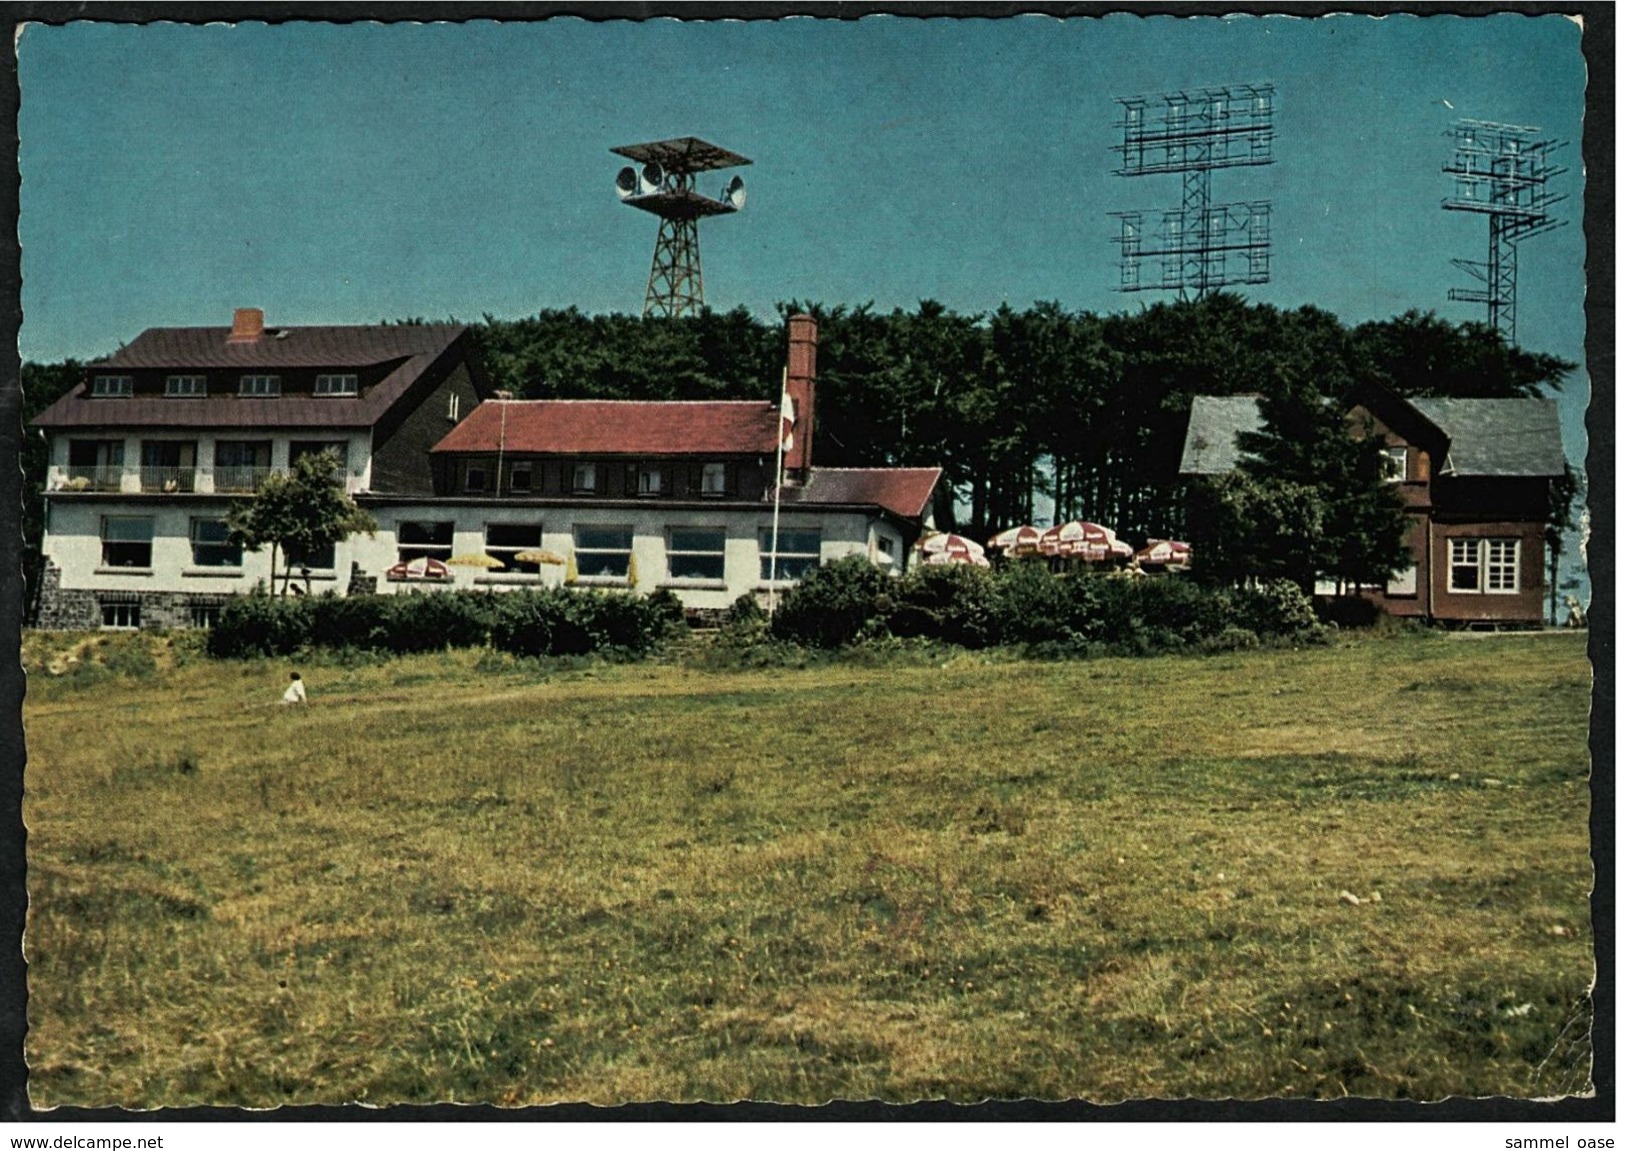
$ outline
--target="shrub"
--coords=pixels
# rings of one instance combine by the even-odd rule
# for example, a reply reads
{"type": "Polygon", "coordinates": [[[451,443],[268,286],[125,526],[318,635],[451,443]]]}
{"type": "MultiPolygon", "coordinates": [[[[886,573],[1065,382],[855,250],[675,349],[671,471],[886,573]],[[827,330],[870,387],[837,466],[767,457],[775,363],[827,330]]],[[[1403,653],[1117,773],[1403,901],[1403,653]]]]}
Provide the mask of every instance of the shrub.
{"type": "Polygon", "coordinates": [[[1051,574],[1043,560],[1025,559],[1012,562],[996,577],[991,604],[996,628],[1005,642],[1063,647],[1083,641],[1084,637],[1074,625],[1080,611],[1087,615],[1087,589],[1070,589],[1060,577],[1051,574]]]}
{"type": "Polygon", "coordinates": [[[209,653],[218,656],[265,656],[289,654],[312,642],[314,605],[307,597],[273,597],[257,590],[249,595],[234,598],[225,604],[209,637],[209,653]]]}
{"type": "Polygon", "coordinates": [[[911,570],[896,588],[895,607],[888,622],[889,631],[896,636],[935,639],[969,648],[982,648],[999,642],[999,628],[994,606],[994,578],[987,569],[959,564],[945,565],[922,565],[911,570]]]}
{"type": "Polygon", "coordinates": [[[812,646],[828,648],[845,646],[861,638],[886,634],[887,621],[894,608],[895,580],[861,556],[851,556],[810,571],[799,583],[786,592],[773,617],[772,632],[777,637],[812,646]]]}
{"type": "Polygon", "coordinates": [[[1287,580],[1274,580],[1257,587],[1235,592],[1237,622],[1262,636],[1313,641],[1323,638],[1325,633],[1316,615],[1312,599],[1296,584],[1287,580]]]}

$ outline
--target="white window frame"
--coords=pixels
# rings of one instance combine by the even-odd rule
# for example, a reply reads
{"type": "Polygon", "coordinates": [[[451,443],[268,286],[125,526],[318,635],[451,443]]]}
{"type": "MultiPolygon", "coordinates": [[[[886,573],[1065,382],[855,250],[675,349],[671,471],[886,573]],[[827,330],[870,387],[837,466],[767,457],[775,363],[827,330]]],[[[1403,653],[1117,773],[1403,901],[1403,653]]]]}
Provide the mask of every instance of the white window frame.
{"type": "Polygon", "coordinates": [[[1521,539],[1514,537],[1454,537],[1449,540],[1447,588],[1452,594],[1516,595],[1521,589],[1521,539]],[[1474,586],[1467,587],[1457,584],[1457,574],[1468,569],[1474,571],[1474,586]]]}
{"type": "Polygon", "coordinates": [[[321,396],[352,397],[359,395],[359,379],[357,374],[324,373],[316,375],[313,393],[321,396]]]}
{"type": "Polygon", "coordinates": [[[103,602],[100,605],[102,616],[101,630],[139,630],[140,626],[141,605],[139,601],[103,602]]]}
{"type": "Polygon", "coordinates": [[[1385,483],[1404,483],[1408,477],[1409,448],[1403,446],[1390,446],[1384,448],[1381,478],[1385,483]]]}
{"type": "Polygon", "coordinates": [[[509,465],[508,490],[517,493],[530,494],[533,490],[535,471],[532,460],[515,461],[509,465]],[[524,482],[522,486],[517,481],[520,475],[524,476],[524,482]]]}
{"type": "Polygon", "coordinates": [[[629,578],[631,558],[633,554],[635,539],[633,526],[626,524],[587,524],[575,526],[572,533],[578,578],[592,580],[623,581],[629,578]],[[588,532],[625,532],[626,547],[582,547],[583,534],[588,532]],[[622,570],[603,572],[589,569],[592,558],[597,556],[625,557],[625,563],[620,565],[622,570]]]}
{"type": "Polygon", "coordinates": [[[821,564],[822,528],[792,527],[781,526],[778,535],[778,553],[775,561],[772,555],[773,532],[770,527],[759,528],[759,553],[758,574],[763,582],[789,583],[798,581],[809,571],[817,568],[821,564]],[[817,545],[810,551],[803,546],[795,550],[788,550],[786,545],[796,536],[804,537],[797,542],[805,544],[805,536],[817,537],[817,545]],[[793,561],[794,574],[782,574],[786,560],[793,561]]]}
{"type": "Polygon", "coordinates": [[[449,394],[446,417],[447,421],[455,423],[460,419],[460,397],[456,392],[449,394]]]}
{"type": "Polygon", "coordinates": [[[227,527],[225,519],[208,517],[192,517],[189,523],[188,539],[191,551],[191,565],[196,568],[226,569],[241,569],[243,549],[239,546],[234,547],[224,538],[216,540],[199,540],[199,528],[205,525],[219,525],[222,529],[227,527]],[[207,560],[200,557],[199,548],[213,549],[219,552],[235,552],[235,559],[207,560]]]}
{"type": "Polygon", "coordinates": [[[125,375],[96,375],[92,381],[91,396],[103,398],[126,398],[133,395],[133,376],[125,375]]]}
{"type": "Polygon", "coordinates": [[[654,462],[649,464],[641,464],[637,467],[636,494],[641,497],[658,496],[664,493],[662,466],[654,462]]]}
{"type": "Polygon", "coordinates": [[[540,550],[543,537],[543,524],[538,521],[527,522],[489,522],[485,524],[484,554],[504,563],[503,574],[540,575],[540,565],[536,563],[521,563],[514,559],[519,552],[540,550]],[[535,530],[535,543],[511,544],[493,543],[491,539],[493,529],[516,529],[535,530]]]}
{"type": "Polygon", "coordinates": [[[267,374],[243,374],[239,380],[239,395],[247,397],[257,397],[262,398],[277,397],[281,395],[281,379],[279,375],[267,374]]]}
{"type": "Polygon", "coordinates": [[[108,515],[102,517],[100,536],[101,547],[101,568],[122,571],[152,571],[152,550],[155,533],[155,517],[141,516],[108,515]],[[108,545],[138,545],[143,543],[147,546],[147,556],[145,564],[115,564],[109,559],[108,545]],[[145,540],[138,538],[140,534],[126,538],[110,535],[110,526],[115,523],[146,524],[145,540]]]}
{"type": "Polygon", "coordinates": [[[207,375],[171,375],[166,378],[164,396],[181,398],[205,396],[207,392],[207,375]]]}
{"type": "Polygon", "coordinates": [[[702,497],[715,498],[725,496],[727,492],[727,464],[723,462],[710,462],[702,464],[700,492],[702,497]]]}
{"type": "Polygon", "coordinates": [[[598,478],[598,469],[595,461],[578,461],[573,465],[571,490],[573,494],[595,494],[598,490],[597,482],[598,478]]]}
{"type": "Polygon", "coordinates": [[[667,572],[668,578],[675,581],[702,581],[708,583],[723,583],[726,577],[726,553],[727,535],[725,526],[715,525],[686,525],[668,528],[666,544],[667,572]],[[717,538],[716,548],[677,547],[680,533],[715,533],[717,538]],[[682,572],[677,569],[683,563],[697,560],[716,561],[715,573],[682,572]]]}
{"type": "Polygon", "coordinates": [[[189,609],[189,616],[192,627],[206,630],[218,625],[221,610],[221,604],[199,604],[193,603],[189,609]]]}
{"type": "Polygon", "coordinates": [[[455,521],[400,520],[396,526],[397,562],[408,562],[414,559],[427,557],[444,561],[452,558],[455,535],[455,521]],[[446,543],[406,542],[403,538],[408,528],[420,526],[445,528],[446,543]]]}

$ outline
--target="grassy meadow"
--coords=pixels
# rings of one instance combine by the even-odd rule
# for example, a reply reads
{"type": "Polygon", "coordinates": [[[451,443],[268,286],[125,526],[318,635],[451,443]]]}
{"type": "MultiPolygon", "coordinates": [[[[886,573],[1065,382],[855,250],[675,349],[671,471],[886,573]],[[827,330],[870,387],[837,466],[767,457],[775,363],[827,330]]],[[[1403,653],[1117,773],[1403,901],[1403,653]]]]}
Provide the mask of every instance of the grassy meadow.
{"type": "Polygon", "coordinates": [[[203,659],[183,640],[34,635],[25,639],[30,1000],[26,1050],[35,1107],[562,1101],[1070,1098],[1555,1096],[1589,1090],[1588,671],[1583,636],[1373,636],[1300,651],[1048,663],[942,651],[777,670],[718,670],[693,653],[644,664],[548,666],[466,651],[385,661],[307,660],[308,709],[277,706],[291,664],[203,659]]]}

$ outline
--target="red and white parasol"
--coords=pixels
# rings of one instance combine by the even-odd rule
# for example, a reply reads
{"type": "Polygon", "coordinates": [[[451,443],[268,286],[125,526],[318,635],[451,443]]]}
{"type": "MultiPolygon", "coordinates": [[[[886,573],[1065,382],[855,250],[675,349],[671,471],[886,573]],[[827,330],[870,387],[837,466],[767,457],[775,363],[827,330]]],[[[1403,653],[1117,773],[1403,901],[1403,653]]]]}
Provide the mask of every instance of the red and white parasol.
{"type": "Polygon", "coordinates": [[[421,557],[399,563],[386,570],[385,576],[388,581],[445,581],[451,579],[451,571],[445,562],[431,557],[421,557]]]}
{"type": "Polygon", "coordinates": [[[1002,531],[989,540],[988,547],[1006,551],[1011,556],[1039,555],[1040,541],[1044,533],[1041,529],[1028,525],[1023,525],[1002,531]]]}
{"type": "Polygon", "coordinates": [[[1141,565],[1147,565],[1169,567],[1189,566],[1191,549],[1188,543],[1181,541],[1152,539],[1147,541],[1147,546],[1136,553],[1135,557],[1141,565]]]}

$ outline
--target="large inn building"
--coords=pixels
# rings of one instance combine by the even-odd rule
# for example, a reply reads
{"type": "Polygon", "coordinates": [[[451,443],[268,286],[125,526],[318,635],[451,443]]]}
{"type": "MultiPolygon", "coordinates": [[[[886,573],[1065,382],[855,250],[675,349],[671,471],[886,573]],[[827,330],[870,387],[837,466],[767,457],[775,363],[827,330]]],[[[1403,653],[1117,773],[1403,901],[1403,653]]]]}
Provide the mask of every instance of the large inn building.
{"type": "Polygon", "coordinates": [[[790,317],[787,388],[795,413],[780,505],[777,570],[769,570],[781,411],[771,402],[519,401],[493,397],[459,324],[269,328],[258,309],[238,309],[231,327],[148,329],[116,354],[87,368],[85,381],[34,420],[50,441],[39,626],[61,628],[206,626],[228,597],[272,580],[269,549],[249,553],[227,542],[224,517],[229,507],[308,452],[335,451],[345,487],[379,524],[374,536],[355,535],[322,554],[299,557],[314,590],[350,594],[444,587],[509,588],[573,582],[579,586],[671,590],[692,610],[722,610],[740,596],[789,586],[813,565],[854,554],[898,572],[927,523],[939,469],[828,469],[812,464],[817,328],[811,316],[790,317]],[[443,562],[487,555],[501,568],[443,562]]]}

